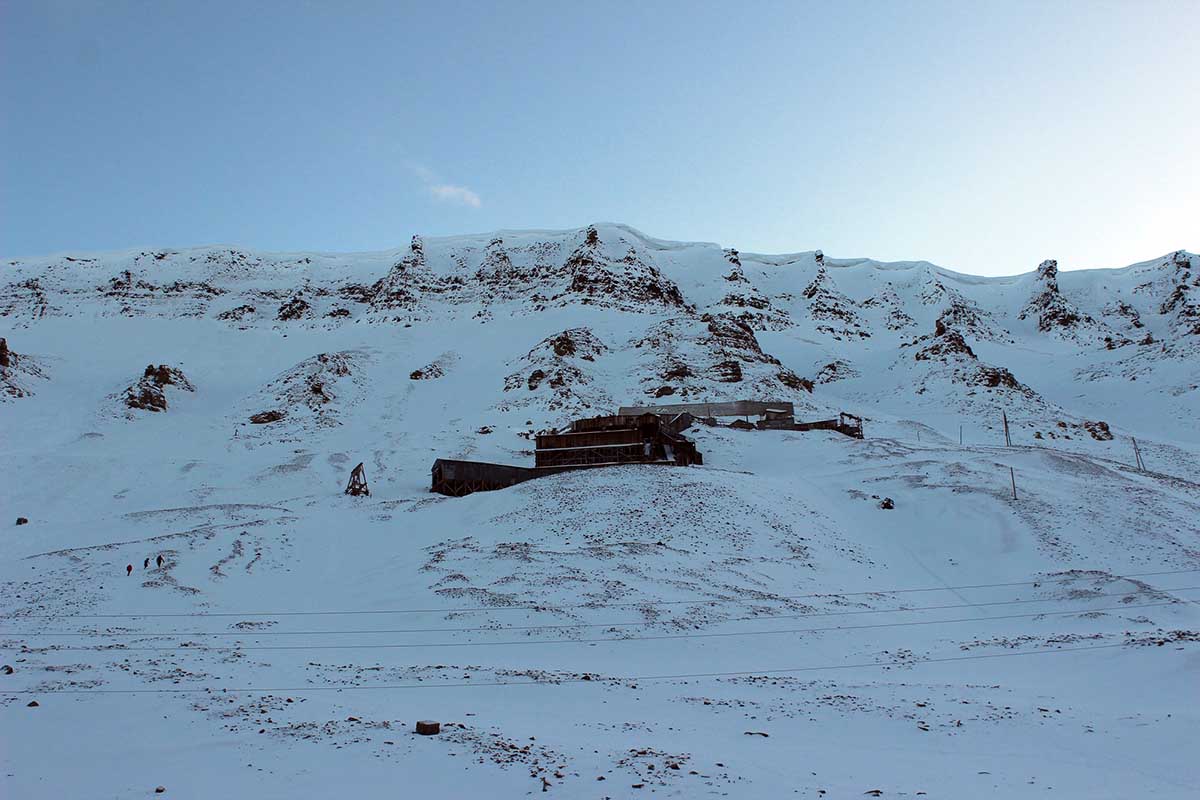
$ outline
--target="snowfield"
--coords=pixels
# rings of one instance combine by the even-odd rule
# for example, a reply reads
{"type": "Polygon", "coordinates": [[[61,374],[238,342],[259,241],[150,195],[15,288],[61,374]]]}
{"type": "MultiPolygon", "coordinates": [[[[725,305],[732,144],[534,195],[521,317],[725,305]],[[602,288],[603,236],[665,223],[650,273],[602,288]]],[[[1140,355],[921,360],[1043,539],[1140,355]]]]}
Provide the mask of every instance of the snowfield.
{"type": "Polygon", "coordinates": [[[233,797],[897,797],[1196,797],[1200,614],[1200,257],[1181,251],[1122,269],[1061,272],[1049,261],[1016,278],[980,279],[919,262],[890,264],[809,253],[769,256],[651,238],[623,225],[603,225],[422,240],[391,253],[267,254],[220,247],[8,260],[0,268],[0,616],[0,760],[0,796],[26,798],[233,797]],[[501,491],[451,498],[429,493],[430,467],[438,456],[531,465],[534,432],[628,405],[740,399],[792,400],[801,419],[862,414],[866,440],[832,433],[691,427],[704,466],[631,466],[558,474],[501,491]],[[353,499],[342,491],[355,464],[363,461],[372,495],[353,499]],[[438,736],[415,735],[416,720],[440,720],[438,736]]]}

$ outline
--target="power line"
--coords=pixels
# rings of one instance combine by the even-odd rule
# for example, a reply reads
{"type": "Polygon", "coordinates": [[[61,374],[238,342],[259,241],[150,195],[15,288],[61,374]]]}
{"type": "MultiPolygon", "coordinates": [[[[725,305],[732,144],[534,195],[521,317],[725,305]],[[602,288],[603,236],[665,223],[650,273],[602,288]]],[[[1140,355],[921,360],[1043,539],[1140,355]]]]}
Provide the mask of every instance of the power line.
{"type": "Polygon", "coordinates": [[[430,683],[367,685],[314,685],[295,687],[228,687],[133,689],[68,689],[46,690],[21,689],[0,691],[0,695],[59,694],[85,695],[90,694],[182,694],[283,693],[292,694],[324,691],[433,689],[506,686],[541,686],[573,683],[626,682],[641,682],[749,676],[753,677],[860,668],[906,666],[929,663],[941,663],[1101,650],[1128,647],[1126,642],[1108,644],[1038,650],[930,658],[916,658],[883,662],[864,662],[774,669],[634,676],[619,678],[566,677],[549,680],[514,681],[476,681],[452,683],[430,683]]]}
{"type": "MultiPolygon", "coordinates": [[[[784,629],[761,631],[744,631],[655,635],[651,636],[609,637],[589,639],[533,639],[498,641],[354,644],[340,645],[263,645],[216,647],[181,645],[174,646],[126,647],[119,645],[104,645],[109,652],[177,652],[190,650],[200,652],[235,652],[258,651],[391,649],[559,644],[588,644],[734,637],[810,633],[977,622],[1067,615],[1171,606],[1182,602],[1177,600],[1168,602],[1111,607],[997,616],[866,624],[855,626],[837,626],[821,628],[784,629]]],[[[56,652],[96,651],[99,647],[29,647],[25,645],[26,650],[52,650],[56,652]]]]}
{"type": "MultiPolygon", "coordinates": [[[[0,631],[0,636],[23,637],[27,636],[138,637],[162,638],[207,637],[236,637],[255,638],[265,636],[277,636],[441,633],[490,632],[543,630],[568,630],[586,628],[648,627],[657,623],[644,621],[632,622],[556,624],[550,625],[385,629],[289,631],[146,632],[140,631],[46,631],[26,632],[0,631]]],[[[794,619],[892,613],[909,613],[926,611],[1057,602],[1064,602],[1072,599],[1091,600],[1100,598],[1129,596],[1130,592],[1090,594],[1083,598],[1039,598],[888,609],[862,609],[791,614],[772,614],[749,617],[735,617],[715,621],[719,623],[782,619],[794,619]]],[[[1154,589],[1160,593],[1167,593],[1200,590],[1200,585],[1165,589],[1154,589]]]]}
{"type": "Polygon", "coordinates": [[[390,609],[370,610],[333,610],[254,612],[117,612],[101,614],[0,614],[0,619],[74,619],[145,618],[201,618],[360,615],[435,613],[443,614],[523,610],[528,611],[540,611],[576,608],[608,608],[674,605],[701,605],[734,602],[775,602],[794,599],[918,593],[1035,585],[1057,581],[1107,577],[1115,580],[1195,573],[1200,572],[1200,568],[1162,571],[1117,575],[1099,570],[1073,570],[1077,572],[1093,572],[1101,574],[1061,575],[1042,578],[1036,580],[953,586],[865,590],[849,592],[825,592],[765,597],[729,597],[674,600],[651,600],[617,603],[602,603],[598,601],[570,604],[533,603],[472,607],[390,609]]]}

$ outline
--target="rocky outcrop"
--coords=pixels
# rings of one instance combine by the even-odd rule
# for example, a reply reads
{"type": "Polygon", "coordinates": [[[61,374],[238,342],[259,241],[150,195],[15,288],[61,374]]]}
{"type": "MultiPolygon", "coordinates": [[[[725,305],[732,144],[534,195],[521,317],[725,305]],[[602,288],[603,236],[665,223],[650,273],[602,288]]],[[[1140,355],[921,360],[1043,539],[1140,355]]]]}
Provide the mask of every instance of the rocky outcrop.
{"type": "Polygon", "coordinates": [[[976,360],[976,355],[967,343],[961,333],[949,326],[943,318],[939,318],[935,323],[935,334],[918,341],[925,341],[929,343],[913,355],[916,360],[936,360],[944,362],[967,359],[976,360]]]}
{"type": "Polygon", "coordinates": [[[573,252],[566,261],[565,268],[569,281],[567,293],[576,296],[580,303],[629,308],[660,307],[683,308],[685,304],[682,293],[676,285],[662,274],[656,266],[642,258],[635,248],[631,247],[622,257],[614,259],[605,255],[598,245],[591,243],[595,228],[589,230],[588,242],[573,252]]]}
{"type": "Polygon", "coordinates": [[[411,380],[431,380],[443,377],[445,373],[441,366],[435,363],[431,363],[419,369],[412,371],[409,376],[411,380]]]}
{"type": "Polygon", "coordinates": [[[314,427],[334,427],[342,424],[342,417],[363,399],[367,383],[366,366],[370,360],[364,352],[351,350],[317,354],[292,366],[244,401],[241,421],[249,417],[256,426],[262,426],[260,435],[285,438],[302,438],[307,430],[314,427]]]}
{"type": "Polygon", "coordinates": [[[915,360],[933,360],[946,361],[960,359],[976,359],[976,355],[959,332],[955,330],[942,327],[941,333],[933,338],[929,344],[914,354],[915,360]]]}
{"type": "Polygon", "coordinates": [[[1062,294],[1059,287],[1057,261],[1047,260],[1041,263],[1036,272],[1034,293],[1017,319],[1036,319],[1037,330],[1081,343],[1089,343],[1098,340],[1103,341],[1109,349],[1129,343],[1129,340],[1094,318],[1080,310],[1062,294]]]}
{"type": "Polygon", "coordinates": [[[817,384],[826,384],[835,382],[841,380],[858,377],[860,373],[855,369],[851,365],[848,361],[842,359],[838,359],[822,366],[817,372],[814,382],[817,384]]]}
{"type": "Polygon", "coordinates": [[[1008,389],[1032,396],[1033,392],[1029,387],[1019,382],[1011,372],[1005,368],[986,365],[981,365],[967,376],[967,382],[989,388],[1001,388],[1008,389]]]}
{"type": "Polygon", "coordinates": [[[884,323],[888,330],[897,331],[914,326],[917,322],[903,309],[903,302],[890,282],[883,290],[876,295],[865,300],[861,304],[863,309],[878,308],[884,311],[885,315],[884,323]]]}
{"type": "Polygon", "coordinates": [[[62,309],[50,303],[49,296],[38,278],[29,278],[8,285],[0,289],[0,316],[31,321],[62,313],[62,309]]]}
{"type": "Polygon", "coordinates": [[[636,372],[644,394],[650,397],[672,397],[682,401],[694,399],[720,400],[735,399],[748,395],[798,399],[801,393],[811,393],[812,383],[782,366],[778,358],[764,352],[751,326],[730,314],[704,314],[697,320],[690,318],[673,318],[653,326],[630,343],[630,348],[638,353],[636,372]]]}
{"type": "Polygon", "coordinates": [[[1167,261],[1174,270],[1173,282],[1174,286],[1159,308],[1160,314],[1173,316],[1176,327],[1186,335],[1200,336],[1200,271],[1193,278],[1192,267],[1192,257],[1183,250],[1174,252],[1167,261]]]}
{"type": "Polygon", "coordinates": [[[413,235],[408,254],[393,265],[387,274],[372,286],[369,295],[369,303],[375,311],[397,310],[415,311],[422,299],[428,295],[442,295],[449,289],[445,280],[431,271],[426,261],[423,242],[420,237],[413,235]]]}
{"type": "Polygon", "coordinates": [[[1011,337],[995,317],[957,289],[946,284],[936,272],[931,272],[922,289],[920,298],[923,305],[939,307],[937,319],[944,325],[980,341],[1011,342],[1011,337]]]}
{"type": "Polygon", "coordinates": [[[808,301],[808,315],[817,322],[816,330],[837,340],[869,338],[870,334],[856,310],[856,304],[848,297],[838,290],[826,268],[822,265],[815,276],[802,293],[802,297],[808,301]]]}
{"type": "Polygon", "coordinates": [[[35,394],[30,387],[34,379],[46,380],[47,376],[38,360],[27,355],[21,355],[11,350],[6,338],[0,337],[0,401],[25,397],[35,394]]]}
{"type": "Polygon", "coordinates": [[[589,328],[581,327],[566,330],[542,340],[518,361],[517,368],[505,378],[504,391],[512,395],[501,404],[503,408],[514,408],[537,404],[550,411],[575,410],[601,406],[610,399],[606,391],[597,385],[590,365],[609,351],[609,347],[599,340],[589,328]]]}
{"type": "Polygon", "coordinates": [[[523,302],[533,311],[579,303],[633,311],[648,311],[686,307],[681,291],[634,242],[621,238],[606,243],[594,226],[582,231],[582,241],[564,256],[564,241],[547,241],[510,248],[501,237],[493,237],[483,249],[468,244],[448,254],[440,249],[436,266],[427,258],[425,243],[415,236],[409,251],[369,291],[369,301],[374,312],[405,311],[410,316],[427,311],[430,303],[439,300],[452,304],[479,304],[485,306],[500,302],[523,302]]]}
{"type": "Polygon", "coordinates": [[[146,367],[140,380],[125,389],[123,395],[124,405],[129,409],[157,412],[166,411],[168,407],[167,388],[172,387],[178,390],[194,392],[195,388],[181,370],[164,364],[156,365],[151,364],[146,367]]]}
{"type": "Polygon", "coordinates": [[[312,308],[309,302],[306,301],[301,294],[297,293],[281,306],[277,312],[276,319],[280,321],[287,321],[300,319],[312,316],[312,308]]]}
{"type": "Polygon", "coordinates": [[[224,321],[230,321],[241,322],[256,315],[257,311],[255,306],[247,304],[243,304],[220,313],[217,315],[217,319],[224,321]]]}
{"type": "Polygon", "coordinates": [[[1036,272],[1037,288],[1034,295],[1018,317],[1023,320],[1029,317],[1036,318],[1038,330],[1048,332],[1056,328],[1069,328],[1086,319],[1060,292],[1057,280],[1057,263],[1054,259],[1041,262],[1036,272]]]}

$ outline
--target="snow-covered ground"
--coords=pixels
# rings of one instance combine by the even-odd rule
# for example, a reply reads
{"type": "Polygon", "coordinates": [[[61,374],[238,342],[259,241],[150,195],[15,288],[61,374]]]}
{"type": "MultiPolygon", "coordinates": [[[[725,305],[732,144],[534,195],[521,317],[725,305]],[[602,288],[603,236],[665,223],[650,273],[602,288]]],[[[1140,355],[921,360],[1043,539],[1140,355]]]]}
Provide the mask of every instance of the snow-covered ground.
{"type": "Polygon", "coordinates": [[[746,254],[707,244],[663,242],[616,224],[426,240],[389,254],[259,254],[228,248],[49,257],[0,266],[0,333],[10,349],[0,393],[0,661],[14,670],[0,676],[0,795],[7,797],[169,797],[513,796],[608,797],[889,797],[1196,797],[1200,782],[1194,755],[1200,658],[1200,257],[1179,252],[1132,267],[981,279],[918,263],[746,254]],[[804,420],[847,410],[867,418],[863,442],[833,434],[692,427],[704,467],[628,467],[568,473],[458,500],[428,493],[430,465],[439,456],[530,465],[535,431],[628,404],[738,399],[791,399],[804,420]],[[351,467],[364,461],[371,497],[342,494],[351,467]],[[441,720],[440,736],[415,736],[417,719],[441,720]],[[1014,446],[1005,447],[1000,414],[1007,414],[1014,446]]]}

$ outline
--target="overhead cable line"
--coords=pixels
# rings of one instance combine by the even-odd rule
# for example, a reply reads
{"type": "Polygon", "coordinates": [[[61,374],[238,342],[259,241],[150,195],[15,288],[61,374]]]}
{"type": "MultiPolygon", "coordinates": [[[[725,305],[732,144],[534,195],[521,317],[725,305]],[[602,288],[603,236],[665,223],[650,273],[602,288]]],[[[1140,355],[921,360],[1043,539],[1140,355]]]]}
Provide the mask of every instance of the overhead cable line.
{"type": "Polygon", "coordinates": [[[207,694],[220,695],[242,693],[292,694],[328,691],[398,690],[509,686],[547,686],[578,683],[624,683],[738,677],[770,677],[803,673],[863,668],[890,668],[932,663],[942,663],[1091,651],[1130,647],[1128,643],[1116,643],[1024,651],[927,658],[914,658],[899,660],[820,665],[772,669],[649,675],[620,677],[558,677],[546,680],[514,681],[472,681],[449,683],[314,685],[291,687],[223,687],[124,689],[51,689],[45,690],[23,689],[0,691],[0,695],[59,694],[84,695],[117,694],[207,694]]]}
{"type": "Polygon", "coordinates": [[[294,645],[238,645],[214,647],[184,644],[173,646],[123,646],[119,644],[99,646],[67,647],[49,646],[31,647],[23,644],[23,650],[51,650],[55,652],[93,651],[116,652],[226,652],[312,650],[407,649],[420,648],[513,646],[523,645],[624,643],[638,641],[678,640],[814,633],[978,622],[976,623],[1050,616],[1057,616],[1160,607],[1182,604],[1182,600],[1149,604],[1128,604],[1122,606],[982,617],[878,623],[864,625],[790,629],[652,635],[648,636],[611,637],[585,639],[531,639],[517,640],[419,643],[407,642],[403,643],[294,645]]]}
{"type": "MultiPolygon", "coordinates": [[[[554,624],[519,626],[493,626],[426,628],[294,631],[248,630],[204,632],[192,631],[0,631],[0,636],[23,637],[37,637],[50,636],[179,638],[184,637],[236,637],[253,638],[267,636],[390,634],[447,633],[564,630],[587,628],[649,627],[657,624],[669,624],[676,620],[644,621],[633,622],[554,624]]],[[[713,624],[736,622],[875,614],[902,613],[1038,603],[1058,603],[1076,600],[1092,600],[1100,598],[1130,596],[1131,592],[1093,594],[1078,598],[1038,598],[883,609],[863,609],[832,611],[819,611],[797,614],[769,614],[713,620],[713,624]]],[[[1152,590],[1160,594],[1200,590],[1200,585],[1152,590]]],[[[1181,602],[1191,602],[1182,597],[1181,602]]],[[[1081,614],[1089,609],[1080,609],[1081,614]]]]}
{"type": "Polygon", "coordinates": [[[1037,585],[1059,581],[1107,578],[1114,580],[1184,574],[1200,572],[1200,568],[1139,573],[1115,574],[1100,570],[1071,570],[1090,574],[1049,576],[1034,580],[970,585],[861,590],[849,592],[820,592],[790,595],[702,598],[671,600],[649,600],[615,603],[596,601],[569,604],[531,603],[472,607],[338,610],[289,610],[269,612],[121,612],[90,614],[0,614],[0,619],[73,619],[202,618],[369,615],[431,613],[451,614],[456,613],[505,611],[548,611],[577,608],[608,608],[729,603],[777,602],[798,599],[920,593],[1037,585]]]}

